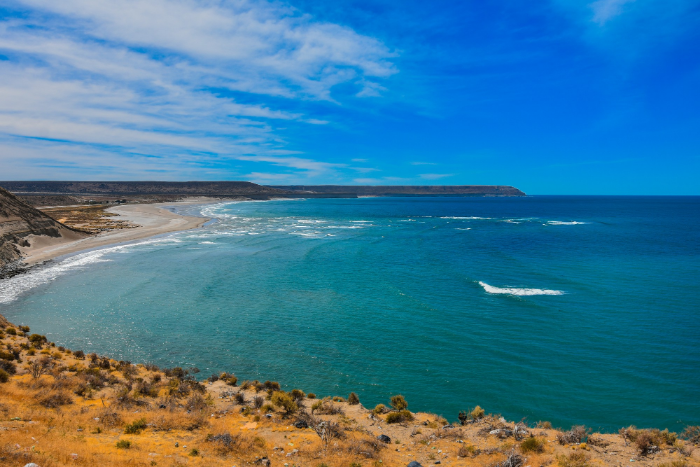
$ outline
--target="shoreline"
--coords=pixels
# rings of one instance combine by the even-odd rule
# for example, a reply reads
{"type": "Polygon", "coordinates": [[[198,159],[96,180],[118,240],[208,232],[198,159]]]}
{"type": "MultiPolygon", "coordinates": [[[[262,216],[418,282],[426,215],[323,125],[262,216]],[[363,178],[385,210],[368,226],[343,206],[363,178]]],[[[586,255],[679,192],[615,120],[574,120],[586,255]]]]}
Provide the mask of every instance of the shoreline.
{"type": "Polygon", "coordinates": [[[26,266],[33,266],[52,259],[86,250],[105,247],[174,232],[196,229],[201,227],[212,219],[206,217],[184,216],[164,208],[171,206],[180,206],[218,203],[223,201],[218,199],[201,197],[203,198],[189,198],[183,201],[160,203],[127,205],[108,208],[106,211],[120,215],[120,220],[131,222],[138,225],[138,227],[127,229],[116,230],[80,239],[67,239],[62,238],[40,242],[32,242],[35,246],[22,249],[23,256],[22,263],[26,266]]]}

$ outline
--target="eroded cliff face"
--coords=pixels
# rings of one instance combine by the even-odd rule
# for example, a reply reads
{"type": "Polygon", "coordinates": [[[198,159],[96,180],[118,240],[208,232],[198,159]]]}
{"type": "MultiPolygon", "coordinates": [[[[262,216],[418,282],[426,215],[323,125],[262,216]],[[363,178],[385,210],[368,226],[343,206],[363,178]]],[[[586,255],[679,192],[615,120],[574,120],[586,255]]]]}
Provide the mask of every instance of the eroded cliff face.
{"type": "Polygon", "coordinates": [[[46,239],[79,238],[88,235],[69,228],[51,218],[40,211],[28,205],[4,189],[0,187],[0,268],[4,268],[22,258],[22,248],[30,248],[34,242],[46,239]]]}

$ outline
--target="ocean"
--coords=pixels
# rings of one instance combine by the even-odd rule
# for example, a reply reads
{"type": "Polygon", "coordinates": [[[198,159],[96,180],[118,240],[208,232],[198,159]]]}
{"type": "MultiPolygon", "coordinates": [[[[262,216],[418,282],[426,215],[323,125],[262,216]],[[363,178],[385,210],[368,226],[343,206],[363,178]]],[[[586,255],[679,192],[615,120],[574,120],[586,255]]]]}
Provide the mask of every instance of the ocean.
{"type": "Polygon", "coordinates": [[[214,219],[203,228],[68,256],[0,283],[0,312],[16,324],[25,324],[60,345],[130,361],[199,368],[201,379],[221,371],[234,372],[240,379],[278,380],[285,389],[300,388],[319,396],[357,393],[365,407],[387,402],[391,395],[404,394],[412,411],[430,411],[456,421],[458,412],[479,405],[510,420],[549,421],[560,428],[582,423],[597,430],[614,431],[629,424],[678,430],[700,419],[700,197],[608,197],[532,196],[519,198],[404,197],[236,202],[172,208],[214,219]]]}

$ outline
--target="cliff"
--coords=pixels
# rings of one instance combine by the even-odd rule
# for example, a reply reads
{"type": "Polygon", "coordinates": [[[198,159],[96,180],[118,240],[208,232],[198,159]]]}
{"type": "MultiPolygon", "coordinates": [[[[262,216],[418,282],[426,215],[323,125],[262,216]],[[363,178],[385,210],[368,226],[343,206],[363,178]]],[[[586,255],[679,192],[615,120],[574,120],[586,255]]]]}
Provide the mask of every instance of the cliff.
{"type": "Polygon", "coordinates": [[[73,230],[58,222],[36,209],[25,203],[4,189],[0,187],[0,270],[22,258],[22,248],[28,248],[36,243],[57,242],[76,239],[87,236],[87,234],[73,230]]]}
{"type": "Polygon", "coordinates": [[[450,423],[439,415],[409,412],[409,403],[401,395],[390,398],[391,406],[364,407],[355,392],[345,397],[318,397],[296,389],[286,392],[278,382],[240,381],[231,373],[214,374],[205,381],[194,377],[198,369],[164,369],[71,350],[49,342],[45,336],[30,333],[29,326],[0,326],[0,464],[7,467],[34,465],[43,467],[84,466],[175,466],[228,467],[232,465],[267,467],[297,466],[338,467],[475,467],[480,466],[503,467],[597,467],[631,465],[639,467],[700,467],[700,427],[689,427],[680,435],[667,430],[624,428],[614,434],[594,433],[582,426],[557,431],[547,422],[529,423],[508,421],[497,415],[489,415],[479,407],[458,414],[459,422],[450,423]]]}
{"type": "Polygon", "coordinates": [[[282,190],[242,181],[199,181],[177,182],[149,181],[104,182],[96,181],[7,181],[0,184],[13,193],[20,194],[30,193],[79,195],[94,194],[125,195],[171,195],[204,196],[272,196],[286,193],[282,190]]]}

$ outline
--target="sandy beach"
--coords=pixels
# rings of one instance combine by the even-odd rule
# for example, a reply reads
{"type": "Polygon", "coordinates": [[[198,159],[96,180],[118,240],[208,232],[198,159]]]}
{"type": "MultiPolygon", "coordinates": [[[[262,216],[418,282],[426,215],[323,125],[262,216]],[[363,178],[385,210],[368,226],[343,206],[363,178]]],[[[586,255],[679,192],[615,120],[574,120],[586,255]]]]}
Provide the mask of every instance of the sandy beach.
{"type": "Polygon", "coordinates": [[[167,206],[215,203],[220,200],[201,197],[173,203],[141,204],[118,206],[106,210],[109,212],[118,214],[122,220],[136,224],[140,227],[112,231],[90,237],[77,239],[69,237],[65,238],[48,239],[44,237],[27,238],[32,246],[22,249],[24,263],[32,265],[57,257],[85,250],[137,240],[161,234],[192,229],[200,227],[211,219],[202,217],[182,216],[165,209],[167,206]]]}

